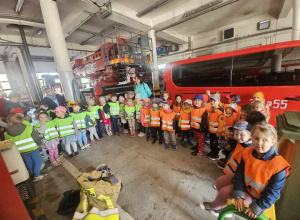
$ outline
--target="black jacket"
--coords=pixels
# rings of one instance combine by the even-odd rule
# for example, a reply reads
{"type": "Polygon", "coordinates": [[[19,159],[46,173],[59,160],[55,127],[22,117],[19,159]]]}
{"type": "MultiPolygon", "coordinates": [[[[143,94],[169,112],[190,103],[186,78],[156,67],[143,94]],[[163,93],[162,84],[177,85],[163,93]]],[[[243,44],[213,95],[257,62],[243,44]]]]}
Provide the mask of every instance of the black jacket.
{"type": "MultiPolygon", "coordinates": [[[[50,98],[46,97],[42,100],[42,103],[44,103],[48,105],[50,110],[54,110],[54,109],[59,106],[58,105],[50,98]]],[[[58,94],[56,94],[56,97],[58,101],[60,107],[61,106],[67,107],[66,106],[66,102],[64,98],[64,97],[58,94]]],[[[52,119],[56,118],[56,115],[52,112],[51,111],[50,115],[52,119]]]]}

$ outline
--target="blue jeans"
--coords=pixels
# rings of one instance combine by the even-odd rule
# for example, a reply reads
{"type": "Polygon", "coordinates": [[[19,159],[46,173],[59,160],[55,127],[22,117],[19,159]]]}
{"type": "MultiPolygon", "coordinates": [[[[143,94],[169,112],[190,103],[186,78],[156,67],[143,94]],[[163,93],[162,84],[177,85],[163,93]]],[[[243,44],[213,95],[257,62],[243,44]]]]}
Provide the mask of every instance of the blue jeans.
{"type": "Polygon", "coordinates": [[[112,126],[113,134],[116,134],[114,133],[119,132],[119,127],[118,123],[119,119],[119,116],[112,116],[111,118],[112,126]]]}
{"type": "Polygon", "coordinates": [[[97,133],[100,139],[101,138],[103,137],[102,132],[102,126],[101,128],[102,124],[100,121],[100,119],[96,119],[97,125],[96,124],[97,133]]]}
{"type": "Polygon", "coordinates": [[[77,139],[80,146],[83,146],[82,139],[83,141],[85,146],[87,143],[86,129],[85,129],[80,130],[79,128],[78,133],[77,139]]]}
{"type": "Polygon", "coordinates": [[[34,175],[34,177],[36,177],[40,175],[40,169],[42,164],[42,160],[39,153],[39,150],[36,150],[29,153],[25,153],[21,154],[22,157],[29,172],[29,173],[34,175]]]}

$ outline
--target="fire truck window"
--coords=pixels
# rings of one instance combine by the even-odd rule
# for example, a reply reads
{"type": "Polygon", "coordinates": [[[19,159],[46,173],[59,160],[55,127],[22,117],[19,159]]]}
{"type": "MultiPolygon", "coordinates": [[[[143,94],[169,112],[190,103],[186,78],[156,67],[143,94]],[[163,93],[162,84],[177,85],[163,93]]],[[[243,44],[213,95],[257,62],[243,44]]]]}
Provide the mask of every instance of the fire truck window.
{"type": "Polygon", "coordinates": [[[271,51],[267,51],[240,56],[233,57],[233,65],[232,86],[238,87],[247,86],[271,86],[292,85],[296,85],[300,84],[299,78],[299,71],[292,69],[288,69],[288,65],[295,65],[300,58],[300,48],[288,48],[278,51],[273,50],[271,51]],[[282,53],[282,57],[281,68],[271,68],[272,66],[276,66],[275,63],[271,64],[277,59],[273,59],[279,52],[282,53]]]}
{"type": "Polygon", "coordinates": [[[229,57],[225,58],[200,62],[175,66],[172,69],[172,79],[175,85],[179,87],[226,87],[230,86],[230,75],[232,64],[232,59],[233,58],[229,57]]]}

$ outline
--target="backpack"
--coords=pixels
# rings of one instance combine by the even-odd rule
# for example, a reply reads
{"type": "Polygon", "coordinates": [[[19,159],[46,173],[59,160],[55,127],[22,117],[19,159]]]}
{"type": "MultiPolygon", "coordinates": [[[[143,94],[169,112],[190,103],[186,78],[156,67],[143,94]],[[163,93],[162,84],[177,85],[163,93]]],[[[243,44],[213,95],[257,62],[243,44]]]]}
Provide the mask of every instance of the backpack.
{"type": "Polygon", "coordinates": [[[64,192],[63,195],[64,196],[59,205],[57,212],[59,215],[63,215],[65,216],[70,214],[74,214],[75,211],[80,202],[80,190],[71,190],[64,192]]]}

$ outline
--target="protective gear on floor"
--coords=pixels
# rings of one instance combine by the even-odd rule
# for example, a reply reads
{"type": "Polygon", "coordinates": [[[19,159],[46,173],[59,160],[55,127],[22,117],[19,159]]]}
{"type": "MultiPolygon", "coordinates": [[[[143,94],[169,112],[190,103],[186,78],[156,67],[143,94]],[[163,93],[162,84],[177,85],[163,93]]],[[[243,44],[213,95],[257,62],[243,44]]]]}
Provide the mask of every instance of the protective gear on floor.
{"type": "Polygon", "coordinates": [[[110,169],[105,165],[100,165],[93,171],[88,173],[84,173],[79,176],[77,180],[80,186],[81,191],[80,194],[81,200],[79,204],[73,217],[73,220],[80,220],[78,219],[87,220],[119,220],[119,212],[116,204],[121,188],[121,182],[120,178],[113,174],[112,174],[110,169]]]}

